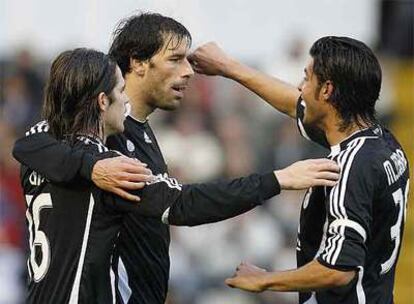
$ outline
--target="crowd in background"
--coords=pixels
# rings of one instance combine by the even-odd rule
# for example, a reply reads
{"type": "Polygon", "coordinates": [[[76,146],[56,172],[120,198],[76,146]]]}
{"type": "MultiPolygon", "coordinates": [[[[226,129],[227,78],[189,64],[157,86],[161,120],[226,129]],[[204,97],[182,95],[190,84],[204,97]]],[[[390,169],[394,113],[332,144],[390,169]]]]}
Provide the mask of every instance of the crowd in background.
{"type": "MultiPolygon", "coordinates": [[[[180,109],[174,112],[157,111],[150,116],[150,123],[154,129],[170,170],[170,175],[185,183],[202,182],[222,178],[232,178],[255,172],[265,172],[284,167],[300,159],[326,156],[328,151],[308,142],[299,136],[294,121],[278,113],[249,91],[229,80],[196,75],[187,91],[180,109]]],[[[169,304],[209,304],[236,303],[241,304],[296,303],[296,294],[277,293],[250,294],[224,286],[224,279],[232,275],[239,261],[245,260],[267,269],[282,269],[295,268],[295,252],[298,221],[303,192],[285,192],[245,215],[219,223],[190,228],[172,227],[170,292],[169,304]]],[[[0,59],[0,270],[0,304],[22,303],[26,277],[26,260],[28,245],[25,223],[25,203],[19,182],[19,164],[10,156],[14,141],[24,135],[26,129],[41,119],[42,93],[51,59],[32,54],[28,48],[15,51],[13,56],[0,59]]],[[[297,84],[301,81],[308,48],[297,36],[286,48],[285,58],[278,58],[271,62],[249,62],[253,66],[297,84]]],[[[393,87],[388,80],[389,76],[385,67],[379,115],[387,125],[393,118],[393,87]]],[[[381,39],[390,41],[390,46],[397,37],[384,30],[381,39]]],[[[384,19],[384,26],[396,28],[390,20],[384,19]]],[[[386,60],[380,56],[381,63],[386,65],[386,60]]],[[[412,51],[412,39],[409,58],[412,51]]],[[[388,53],[385,46],[383,53],[388,53]]]]}
{"type": "MultiPolygon", "coordinates": [[[[151,115],[149,120],[155,131],[170,170],[170,175],[176,177],[183,183],[203,182],[220,178],[232,178],[255,172],[265,172],[284,167],[300,159],[325,156],[327,151],[307,142],[298,135],[295,122],[280,114],[244,88],[228,80],[197,75],[192,81],[180,109],[174,112],[164,112],[159,110],[151,115]]],[[[268,269],[281,269],[294,268],[297,226],[303,192],[285,192],[248,214],[220,223],[191,228],[172,228],[170,303],[190,304],[219,303],[276,303],[292,303],[293,295],[267,293],[253,296],[226,287],[222,281],[232,274],[236,266],[242,259],[247,260],[268,269]]],[[[14,141],[23,134],[29,126],[41,119],[42,92],[47,74],[49,62],[41,58],[33,58],[28,50],[20,50],[17,55],[2,62],[2,92],[0,104],[0,162],[1,166],[0,185],[0,286],[8,293],[1,293],[0,303],[18,303],[26,278],[25,260],[28,242],[25,226],[25,205],[19,181],[19,164],[10,156],[14,141]]],[[[302,75],[300,64],[293,65],[287,58],[284,62],[286,66],[277,68],[282,75],[297,66],[296,82],[300,82],[302,75]]],[[[301,58],[306,53],[300,49],[288,53],[301,58]]]]}

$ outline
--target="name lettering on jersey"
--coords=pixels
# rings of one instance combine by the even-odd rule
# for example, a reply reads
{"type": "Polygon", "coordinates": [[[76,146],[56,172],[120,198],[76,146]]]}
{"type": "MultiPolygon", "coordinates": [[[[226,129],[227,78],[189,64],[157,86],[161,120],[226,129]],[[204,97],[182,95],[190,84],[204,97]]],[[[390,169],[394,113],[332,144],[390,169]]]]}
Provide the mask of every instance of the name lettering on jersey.
{"type": "Polygon", "coordinates": [[[37,186],[41,185],[44,181],[45,179],[41,175],[34,171],[30,174],[29,179],[30,185],[37,186]]]}
{"type": "Polygon", "coordinates": [[[383,166],[387,175],[388,183],[390,185],[394,183],[403,175],[407,168],[407,161],[402,150],[398,149],[390,155],[390,160],[386,160],[383,164],[383,166]]]}
{"type": "Polygon", "coordinates": [[[163,173],[165,174],[159,174],[155,176],[154,180],[146,183],[148,185],[149,185],[162,182],[166,183],[168,187],[173,189],[173,188],[177,189],[181,191],[182,189],[182,185],[174,178],[170,178],[167,173],[163,173]]]}
{"type": "Polygon", "coordinates": [[[144,130],[144,139],[146,143],[152,144],[152,141],[146,132],[144,130]]]}

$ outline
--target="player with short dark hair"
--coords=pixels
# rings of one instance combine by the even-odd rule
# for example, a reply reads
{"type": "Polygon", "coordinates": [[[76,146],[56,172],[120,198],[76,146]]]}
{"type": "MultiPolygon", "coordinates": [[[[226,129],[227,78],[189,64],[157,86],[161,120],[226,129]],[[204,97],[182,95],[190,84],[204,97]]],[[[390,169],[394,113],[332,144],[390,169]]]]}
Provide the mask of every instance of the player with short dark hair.
{"type": "MultiPolygon", "coordinates": [[[[156,109],[173,110],[179,106],[189,79],[194,73],[187,59],[191,37],[182,25],[173,19],[156,14],[146,13],[131,17],[121,23],[116,31],[110,53],[120,64],[126,83],[126,91],[132,106],[131,114],[125,120],[123,134],[109,137],[107,141],[108,146],[132,158],[137,158],[147,163],[156,178],[138,193],[142,201],[136,208],[136,212],[130,213],[125,217],[117,244],[113,262],[117,291],[117,300],[122,303],[164,303],[166,299],[169,274],[169,249],[170,237],[168,224],[191,226],[220,221],[245,212],[263,203],[263,201],[279,193],[281,189],[298,189],[312,185],[333,185],[337,176],[337,166],[327,160],[310,160],[296,163],[288,168],[265,174],[255,174],[234,180],[200,184],[181,185],[177,180],[168,176],[168,169],[148,121],[148,116],[156,109]]],[[[89,177],[98,184],[109,172],[105,165],[103,172],[96,169],[97,162],[91,174],[91,161],[83,153],[75,153],[64,144],[58,142],[48,134],[43,133],[21,139],[15,144],[14,155],[21,161],[40,172],[47,178],[55,178],[59,174],[59,181],[74,182],[79,174],[89,177]],[[59,163],[71,168],[70,173],[60,174],[55,171],[59,163]],[[49,154],[54,154],[53,165],[45,165],[42,161],[49,154]]]]}
{"type": "Polygon", "coordinates": [[[304,137],[331,149],[328,158],[337,162],[341,168],[341,175],[338,184],[332,187],[311,187],[304,197],[301,213],[297,245],[297,259],[298,269],[280,272],[269,272],[244,262],[238,267],[235,276],[225,281],[229,286],[257,292],[267,290],[300,292],[299,303],[379,303],[392,304],[395,272],[403,234],[409,183],[409,171],[407,159],[400,145],[390,132],[379,124],[375,117],[375,103],[379,96],[381,84],[381,68],[373,52],[362,42],[346,37],[329,36],[318,39],[310,49],[310,56],[302,83],[297,88],[245,66],[228,56],[214,43],[209,43],[197,49],[189,58],[198,72],[210,75],[221,75],[237,81],[260,96],[275,108],[297,120],[299,131],[304,137]]]}

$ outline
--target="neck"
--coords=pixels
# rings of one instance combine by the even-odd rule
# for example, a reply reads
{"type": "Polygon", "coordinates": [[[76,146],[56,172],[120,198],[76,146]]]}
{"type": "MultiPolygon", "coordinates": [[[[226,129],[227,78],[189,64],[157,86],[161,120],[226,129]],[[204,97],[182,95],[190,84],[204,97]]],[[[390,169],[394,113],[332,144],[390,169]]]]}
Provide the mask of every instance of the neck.
{"type": "Polygon", "coordinates": [[[348,127],[344,130],[341,130],[340,126],[341,120],[338,119],[336,115],[334,116],[336,117],[329,119],[330,118],[326,119],[328,120],[323,127],[323,131],[324,129],[327,140],[331,146],[337,145],[354,133],[358,131],[366,128],[370,126],[365,123],[362,123],[359,125],[354,122],[348,127]]]}
{"type": "Polygon", "coordinates": [[[131,115],[136,119],[140,121],[145,121],[150,114],[154,111],[154,107],[153,107],[147,102],[147,98],[145,94],[144,95],[144,90],[135,89],[133,88],[138,88],[142,87],[142,85],[137,78],[130,74],[126,74],[125,77],[126,86],[125,91],[130,100],[131,108],[131,115]]]}
{"type": "Polygon", "coordinates": [[[100,139],[101,139],[103,143],[106,143],[107,136],[105,131],[104,133],[103,127],[102,129],[101,127],[98,135],[100,139]]]}

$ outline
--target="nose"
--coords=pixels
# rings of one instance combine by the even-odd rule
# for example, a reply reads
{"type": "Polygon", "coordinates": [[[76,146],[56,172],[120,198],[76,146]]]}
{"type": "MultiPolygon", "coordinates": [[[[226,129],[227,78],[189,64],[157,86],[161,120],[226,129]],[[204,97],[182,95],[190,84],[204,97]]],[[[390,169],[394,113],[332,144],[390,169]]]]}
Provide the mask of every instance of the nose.
{"type": "Polygon", "coordinates": [[[194,71],[192,67],[187,58],[186,57],[184,61],[183,76],[181,77],[188,78],[189,78],[193,76],[194,75],[194,71]]]}
{"type": "Polygon", "coordinates": [[[302,92],[302,88],[304,84],[304,80],[301,80],[298,86],[297,85],[297,89],[301,92],[302,92]]]}

